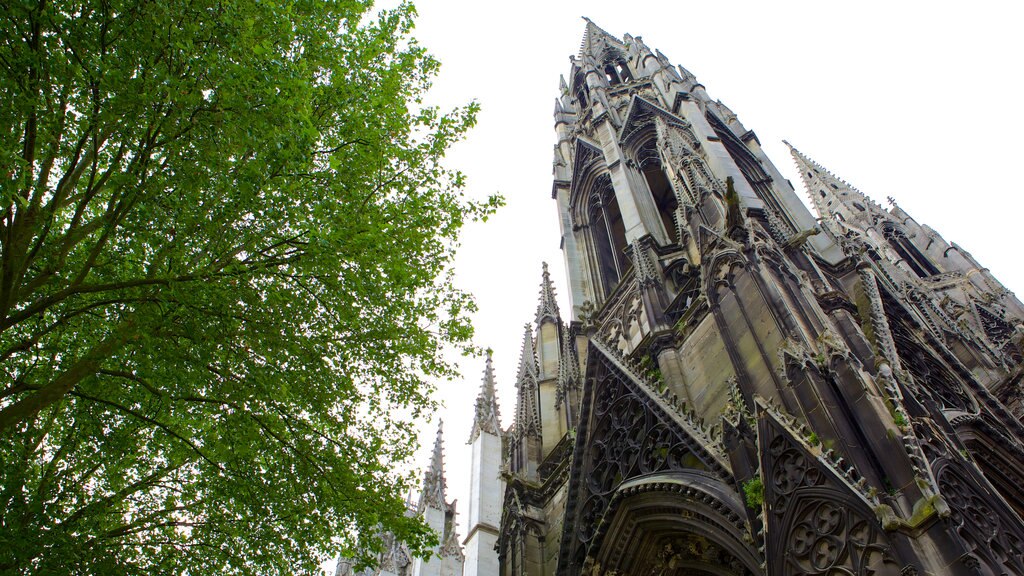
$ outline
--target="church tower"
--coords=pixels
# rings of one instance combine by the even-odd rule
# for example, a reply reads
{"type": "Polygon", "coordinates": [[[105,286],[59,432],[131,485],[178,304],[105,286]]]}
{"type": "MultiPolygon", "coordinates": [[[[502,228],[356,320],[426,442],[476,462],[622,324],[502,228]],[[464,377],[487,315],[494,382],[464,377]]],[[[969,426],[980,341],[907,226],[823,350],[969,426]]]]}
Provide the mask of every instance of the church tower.
{"type": "MultiPolygon", "coordinates": [[[[1020,302],[968,253],[892,204],[887,210],[792,147],[815,217],[761,149],[758,137],[688,72],[634,36],[614,37],[588,20],[582,44],[556,99],[553,197],[559,214],[571,310],[562,318],[545,265],[537,314],[524,331],[514,426],[487,432],[488,400],[470,441],[504,441],[504,487],[496,556],[503,576],[606,575],[979,575],[1024,574],[1024,435],[1022,398],[1024,310],[1020,302]]],[[[470,526],[485,526],[483,512],[471,513],[470,526]]]]}

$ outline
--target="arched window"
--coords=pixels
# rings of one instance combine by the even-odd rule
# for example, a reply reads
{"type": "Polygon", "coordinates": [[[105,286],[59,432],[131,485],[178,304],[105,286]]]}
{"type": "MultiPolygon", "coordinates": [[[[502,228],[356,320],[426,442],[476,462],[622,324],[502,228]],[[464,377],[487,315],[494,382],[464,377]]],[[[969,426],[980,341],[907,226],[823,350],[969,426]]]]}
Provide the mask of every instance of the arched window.
{"type": "Polygon", "coordinates": [[[576,74],[573,80],[573,93],[578,103],[577,110],[579,113],[590,104],[587,96],[588,90],[586,83],[586,77],[584,72],[582,71],[576,74]]]}
{"type": "Polygon", "coordinates": [[[907,263],[918,277],[927,277],[932,275],[939,274],[939,270],[918,250],[902,231],[892,226],[886,226],[883,230],[884,235],[890,245],[897,253],[903,261],[907,263]]]}
{"type": "Polygon", "coordinates": [[[678,206],[678,202],[674,191],[663,169],[655,138],[650,138],[638,150],[636,155],[637,163],[650,191],[668,238],[673,244],[678,242],[678,232],[675,225],[674,214],[678,206]]]}
{"type": "Polygon", "coordinates": [[[627,64],[623,61],[619,61],[617,64],[617,68],[619,73],[619,76],[623,82],[629,82],[633,80],[633,76],[627,64]]]}
{"type": "Polygon", "coordinates": [[[604,73],[610,85],[613,86],[626,82],[632,81],[633,77],[624,59],[619,59],[607,62],[604,66],[604,73]]]}
{"type": "Polygon", "coordinates": [[[624,226],[620,209],[608,174],[603,174],[596,178],[590,192],[588,203],[588,217],[597,263],[600,280],[606,294],[611,293],[629,266],[625,253],[626,243],[624,226]]]}
{"type": "Polygon", "coordinates": [[[621,83],[618,71],[613,64],[607,64],[604,68],[604,72],[609,83],[609,84],[613,86],[621,83]]]}

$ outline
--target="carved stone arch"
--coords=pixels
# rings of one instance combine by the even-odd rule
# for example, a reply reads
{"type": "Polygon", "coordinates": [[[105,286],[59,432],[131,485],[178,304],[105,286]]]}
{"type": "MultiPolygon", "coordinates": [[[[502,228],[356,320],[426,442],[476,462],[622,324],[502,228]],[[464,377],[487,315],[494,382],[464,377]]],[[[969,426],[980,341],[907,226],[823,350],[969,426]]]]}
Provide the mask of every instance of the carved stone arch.
{"type": "Polygon", "coordinates": [[[901,574],[901,564],[895,559],[893,547],[874,514],[864,503],[844,492],[825,486],[810,486],[797,491],[790,502],[780,524],[781,532],[770,536],[770,556],[773,568],[769,573],[774,575],[829,576],[836,574],[847,574],[851,576],[897,576],[901,574]]]}
{"type": "Polygon", "coordinates": [[[904,369],[910,372],[919,391],[936,401],[944,410],[962,413],[976,414],[979,409],[976,399],[964,385],[956,372],[914,336],[911,328],[902,320],[890,317],[890,327],[896,349],[904,369]]]}
{"type": "Polygon", "coordinates": [[[750,537],[744,522],[746,517],[740,497],[733,488],[708,474],[695,471],[681,471],[672,473],[646,475],[623,483],[612,498],[600,524],[599,531],[589,546],[588,564],[604,572],[625,575],[751,576],[762,574],[760,553],[750,544],[750,537]]]}
{"type": "Polygon", "coordinates": [[[899,576],[901,567],[892,544],[863,495],[854,490],[849,479],[841,478],[809,452],[805,444],[796,441],[792,432],[772,415],[770,411],[763,409],[759,412],[758,441],[760,446],[767,539],[765,545],[767,565],[771,576],[830,576],[840,574],[854,576],[899,576]]]}
{"type": "Polygon", "coordinates": [[[627,164],[638,192],[647,194],[653,209],[656,213],[658,222],[649,222],[648,227],[655,231],[659,224],[664,233],[663,238],[670,244],[678,244],[680,237],[676,213],[682,203],[678,184],[673,184],[670,173],[666,168],[653,124],[648,123],[645,127],[630,144],[624,144],[624,153],[627,159],[627,164]]]}
{"type": "Polygon", "coordinates": [[[699,139],[688,121],[667,111],[655,104],[640,96],[634,96],[631,101],[629,109],[619,133],[619,140],[626,149],[633,147],[647,136],[647,131],[655,128],[660,123],[674,131],[681,138],[680,143],[691,153],[698,153],[703,154],[703,148],[699,139]]]}
{"type": "Polygon", "coordinates": [[[573,156],[573,166],[572,179],[570,187],[570,215],[574,226],[582,225],[586,221],[584,216],[585,208],[585,201],[587,193],[593,186],[595,178],[608,171],[604,156],[598,144],[588,142],[582,138],[578,138],[573,156]]]}
{"type": "Polygon", "coordinates": [[[781,277],[784,277],[796,282],[800,282],[800,278],[789,264],[785,256],[774,243],[767,241],[755,242],[755,254],[766,264],[781,277]]]}
{"type": "Polygon", "coordinates": [[[577,105],[577,110],[581,112],[585,108],[590,104],[589,97],[589,89],[586,80],[587,71],[579,68],[573,76],[572,85],[572,93],[577,105]]]}
{"type": "Polygon", "coordinates": [[[724,455],[701,425],[684,414],[678,398],[655,391],[605,345],[592,340],[588,349],[587,370],[582,399],[579,428],[567,491],[565,519],[559,552],[559,574],[577,574],[599,524],[617,491],[629,480],[647,475],[694,471],[701,471],[723,483],[731,481],[732,476],[726,467],[724,455]]]}
{"type": "Polygon", "coordinates": [[[704,275],[704,291],[708,298],[711,305],[717,303],[719,290],[723,287],[729,287],[733,285],[733,279],[737,270],[746,268],[746,260],[742,253],[736,248],[726,248],[716,252],[702,267],[704,275]]]}
{"type": "Polygon", "coordinates": [[[622,213],[610,174],[604,162],[603,155],[591,145],[578,143],[572,184],[570,190],[570,219],[584,254],[583,260],[596,289],[594,298],[609,295],[630,266],[629,258],[625,255],[626,241],[622,213]]]}
{"type": "Polygon", "coordinates": [[[1024,574],[1024,528],[1019,517],[1015,517],[1005,506],[983,488],[983,481],[958,463],[948,460],[937,462],[934,472],[940,492],[950,509],[949,521],[952,528],[962,541],[975,563],[975,574],[979,576],[1000,576],[1004,574],[1024,574]]]}
{"type": "Polygon", "coordinates": [[[991,309],[972,299],[971,302],[977,324],[981,327],[981,331],[993,350],[998,350],[997,355],[1001,353],[1005,360],[1012,364],[1021,364],[1024,359],[1017,338],[1017,330],[1005,318],[1005,311],[998,309],[991,309]]]}
{"type": "Polygon", "coordinates": [[[1007,502],[1020,518],[1024,518],[1024,455],[1019,444],[1007,435],[1002,428],[994,426],[983,417],[968,417],[953,423],[958,436],[985,477],[1007,502]]]}
{"type": "MultiPolygon", "coordinates": [[[[692,195],[685,187],[685,183],[679,179],[672,150],[678,149],[678,153],[693,154],[700,145],[688,124],[638,96],[634,96],[620,133],[620,145],[635,188],[641,193],[644,189],[649,195],[651,208],[660,222],[648,222],[648,228],[657,235],[656,229],[660,227],[664,232],[664,239],[670,244],[678,244],[682,235],[679,210],[693,204],[692,195]],[[665,140],[673,140],[674,146],[665,140]],[[670,125],[672,133],[667,133],[670,125]]],[[[639,204],[647,204],[646,200],[639,204]]]]}
{"type": "Polygon", "coordinates": [[[907,236],[902,226],[891,220],[881,222],[882,233],[890,246],[896,253],[918,277],[924,278],[941,273],[938,269],[914,244],[907,236]]]}

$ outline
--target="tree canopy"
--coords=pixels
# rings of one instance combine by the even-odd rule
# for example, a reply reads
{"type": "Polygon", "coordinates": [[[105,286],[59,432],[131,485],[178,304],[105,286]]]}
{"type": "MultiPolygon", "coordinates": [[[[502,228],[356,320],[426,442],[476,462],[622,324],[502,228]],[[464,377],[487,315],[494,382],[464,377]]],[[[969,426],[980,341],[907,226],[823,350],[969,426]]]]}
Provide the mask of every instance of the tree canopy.
{"type": "Polygon", "coordinates": [[[372,554],[377,534],[386,529],[419,550],[434,538],[417,519],[407,517],[403,496],[412,479],[394,470],[414,448],[412,420],[433,408],[430,383],[455,374],[440,352],[447,346],[469,346],[472,299],[449,284],[457,233],[466,220],[485,217],[501,200],[472,201],[462,194],[463,176],[440,165],[443,154],[474,122],[475,104],[445,112],[421,103],[438,65],[410,36],[415,10],[408,4],[374,15],[366,0],[15,0],[4,4],[0,23],[0,328],[0,572],[125,574],[314,573],[328,553],[372,554]]]}

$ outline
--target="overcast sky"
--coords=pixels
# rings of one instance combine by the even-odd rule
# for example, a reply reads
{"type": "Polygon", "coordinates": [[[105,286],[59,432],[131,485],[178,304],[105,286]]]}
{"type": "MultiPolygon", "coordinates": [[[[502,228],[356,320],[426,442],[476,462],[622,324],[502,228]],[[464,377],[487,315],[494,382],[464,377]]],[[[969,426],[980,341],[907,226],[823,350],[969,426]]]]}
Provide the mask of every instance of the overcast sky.
{"type": "MultiPolygon", "coordinates": [[[[1021,233],[1024,109],[1021,105],[1024,5],[1018,2],[789,2],[684,1],[662,2],[485,2],[462,0],[420,0],[416,37],[444,64],[430,98],[447,108],[476,99],[483,106],[477,127],[449,156],[449,164],[467,173],[469,195],[480,198],[502,192],[508,205],[487,223],[467,227],[457,263],[458,284],[475,294],[481,311],[476,315],[477,343],[493,349],[504,426],[510,425],[515,406],[515,379],[524,322],[533,322],[543,261],[549,262],[564,318],[568,322],[565,275],[554,203],[550,198],[553,133],[552,113],[560,75],[569,73],[569,56],[578,52],[587,16],[614,36],[630,33],[694,73],[710,95],[728,104],[747,128],[755,131],[769,157],[807,199],[782,138],[882,204],[889,195],[914,217],[970,252],[1013,292],[1024,290],[1024,274],[1017,265],[1021,233]]],[[[448,496],[459,500],[460,537],[465,537],[470,453],[466,445],[484,360],[470,359],[463,363],[463,379],[442,385],[448,496]]],[[[426,464],[437,421],[425,423],[420,465],[426,464]]]]}

